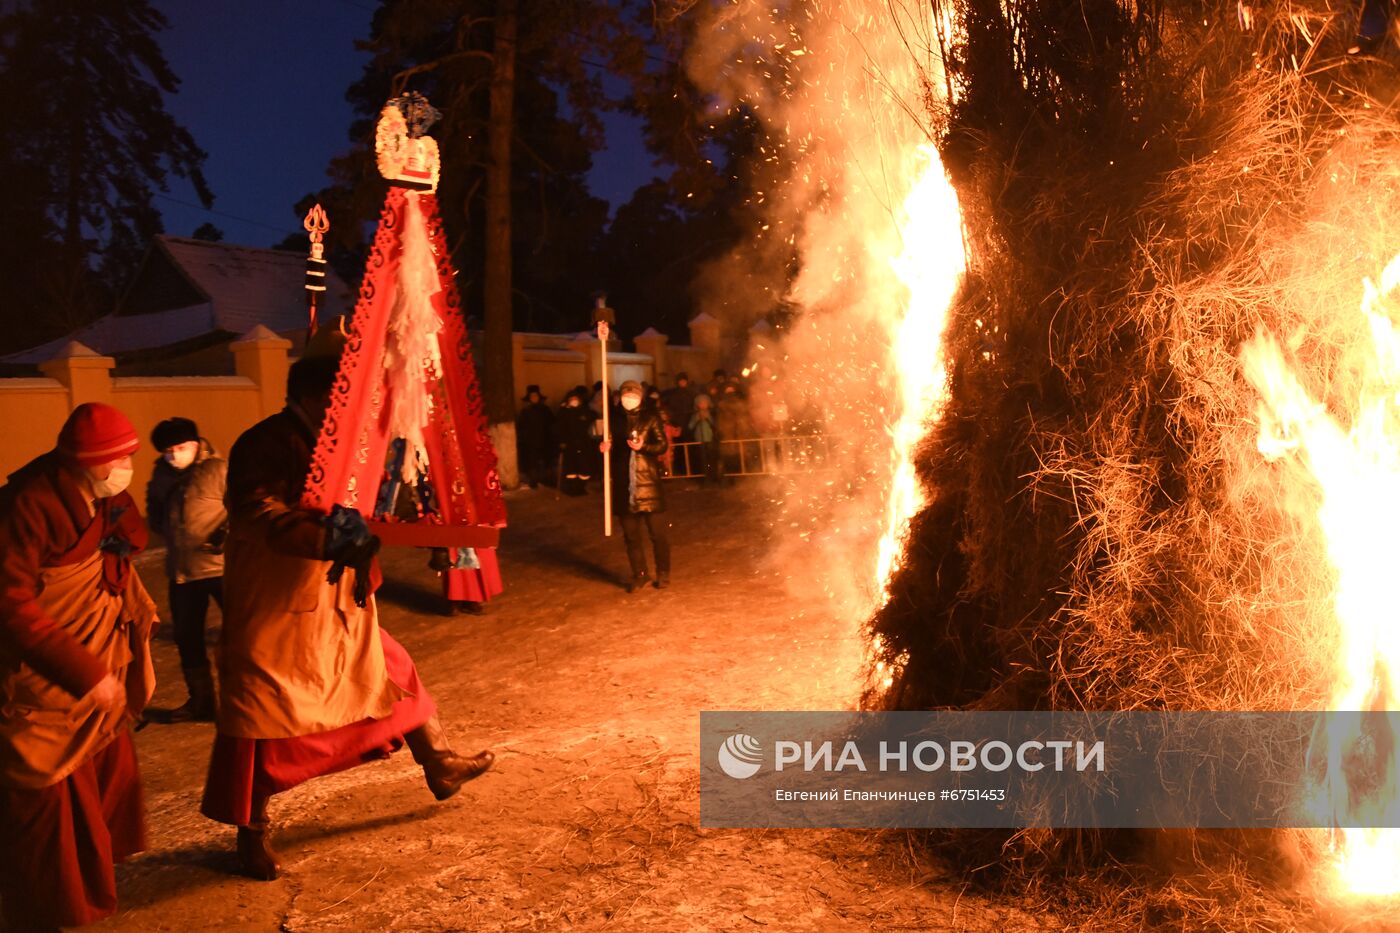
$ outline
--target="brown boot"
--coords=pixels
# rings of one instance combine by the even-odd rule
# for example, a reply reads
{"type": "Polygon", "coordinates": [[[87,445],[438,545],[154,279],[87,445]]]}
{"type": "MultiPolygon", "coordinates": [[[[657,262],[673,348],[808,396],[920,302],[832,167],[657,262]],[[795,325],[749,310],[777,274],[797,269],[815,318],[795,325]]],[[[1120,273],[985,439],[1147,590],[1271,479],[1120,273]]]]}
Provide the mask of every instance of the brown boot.
{"type": "Polygon", "coordinates": [[[423,767],[427,785],[438,801],[445,800],[457,793],[463,784],[479,776],[490,768],[494,761],[494,754],[488,749],[470,757],[459,756],[449,748],[438,717],[434,715],[422,726],[405,734],[404,738],[415,761],[423,767]]]}
{"type": "Polygon", "coordinates": [[[271,826],[267,813],[268,798],[254,798],[250,825],[237,827],[237,853],[242,873],[256,880],[270,881],[278,878],[281,866],[277,855],[270,845],[271,826]]]}

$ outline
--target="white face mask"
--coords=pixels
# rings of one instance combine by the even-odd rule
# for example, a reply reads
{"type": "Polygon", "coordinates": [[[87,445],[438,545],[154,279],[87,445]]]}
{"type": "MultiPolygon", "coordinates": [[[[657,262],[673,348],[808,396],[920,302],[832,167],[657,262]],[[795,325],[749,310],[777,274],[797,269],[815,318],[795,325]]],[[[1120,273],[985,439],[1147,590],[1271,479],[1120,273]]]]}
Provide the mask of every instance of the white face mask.
{"type": "Polygon", "coordinates": [[[163,459],[170,465],[176,469],[183,470],[192,464],[196,458],[199,446],[198,441],[191,441],[174,446],[163,455],[163,459]]]}
{"type": "Polygon", "coordinates": [[[623,408],[629,411],[637,410],[641,404],[641,398],[637,395],[628,394],[621,397],[621,404],[623,408]]]}
{"type": "Polygon", "coordinates": [[[130,468],[120,467],[113,469],[106,479],[90,477],[94,495],[98,498],[107,498],[118,494],[126,490],[132,479],[134,471],[130,468]]]}

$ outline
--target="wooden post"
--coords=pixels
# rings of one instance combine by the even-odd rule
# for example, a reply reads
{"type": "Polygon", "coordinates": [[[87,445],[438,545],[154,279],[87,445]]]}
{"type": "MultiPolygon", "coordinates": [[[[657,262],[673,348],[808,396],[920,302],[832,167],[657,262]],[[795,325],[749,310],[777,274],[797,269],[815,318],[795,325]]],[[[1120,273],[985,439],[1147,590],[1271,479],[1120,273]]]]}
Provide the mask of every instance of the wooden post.
{"type": "Polygon", "coordinates": [[[600,357],[600,380],[601,386],[604,446],[608,448],[603,460],[604,524],[605,536],[611,536],[612,523],[611,518],[611,447],[610,424],[610,397],[608,389],[607,367],[608,345],[610,326],[616,322],[615,312],[606,305],[606,294],[596,295],[592,318],[599,337],[600,357]]]}
{"type": "Polygon", "coordinates": [[[611,536],[611,461],[610,436],[610,398],[608,388],[607,363],[609,328],[607,320],[598,321],[598,331],[600,344],[600,373],[603,421],[603,441],[608,450],[603,459],[603,483],[605,536],[611,536]]]}

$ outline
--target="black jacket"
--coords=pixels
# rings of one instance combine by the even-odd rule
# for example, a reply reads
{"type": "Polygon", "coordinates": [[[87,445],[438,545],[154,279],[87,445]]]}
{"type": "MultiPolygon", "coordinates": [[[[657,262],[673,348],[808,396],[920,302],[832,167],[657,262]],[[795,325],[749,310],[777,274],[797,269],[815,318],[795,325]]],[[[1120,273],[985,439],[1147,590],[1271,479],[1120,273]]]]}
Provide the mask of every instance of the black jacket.
{"type": "Polygon", "coordinates": [[[516,421],[518,454],[523,459],[532,461],[547,458],[554,446],[554,414],[546,404],[541,402],[526,404],[518,413],[516,421]]]}
{"type": "Polygon", "coordinates": [[[634,413],[615,405],[610,415],[612,503],[613,513],[642,512],[662,512],[665,507],[662,485],[662,470],[659,459],[670,447],[659,412],[655,408],[644,405],[634,413]],[[634,431],[642,440],[642,448],[634,452],[626,443],[634,431]]]}
{"type": "Polygon", "coordinates": [[[688,385],[684,388],[677,386],[665,391],[662,395],[662,403],[669,415],[673,425],[679,426],[684,430],[688,424],[694,412],[694,404],[698,391],[694,385],[688,385]]]}
{"type": "Polygon", "coordinates": [[[573,408],[566,406],[560,408],[556,417],[555,426],[560,449],[570,453],[582,453],[589,450],[597,452],[597,440],[593,434],[593,426],[597,416],[586,404],[573,408]]]}

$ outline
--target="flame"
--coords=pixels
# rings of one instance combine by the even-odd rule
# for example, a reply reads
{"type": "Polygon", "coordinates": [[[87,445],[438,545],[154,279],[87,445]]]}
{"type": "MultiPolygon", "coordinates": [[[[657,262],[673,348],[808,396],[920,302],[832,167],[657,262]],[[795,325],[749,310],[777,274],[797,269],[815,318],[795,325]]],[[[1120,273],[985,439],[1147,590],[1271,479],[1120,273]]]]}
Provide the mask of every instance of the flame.
{"type": "Polygon", "coordinates": [[[921,173],[904,202],[900,230],[903,249],[890,263],[908,295],[901,314],[891,319],[890,360],[897,382],[898,416],[890,431],[892,465],[884,532],[879,542],[876,575],[883,605],[889,598],[889,584],[902,559],[909,521],[926,503],[926,494],[916,474],[914,459],[916,447],[940,412],[946,399],[946,370],[942,342],[949,308],[965,265],[960,213],[956,195],[932,146],[923,145],[916,151],[921,173]]]}
{"type": "MultiPolygon", "coordinates": [[[[942,412],[947,393],[943,338],[949,308],[966,265],[960,211],[955,192],[932,145],[918,147],[919,176],[903,204],[900,227],[901,253],[889,263],[908,296],[899,314],[889,316],[889,359],[896,381],[897,417],[889,431],[891,464],[884,531],[878,542],[876,576],[879,609],[888,601],[890,584],[903,559],[910,520],[924,507],[928,497],[917,475],[914,457],[919,443],[942,412]]],[[[879,659],[874,664],[874,677],[882,691],[890,688],[902,658],[892,666],[879,659]]],[[[879,657],[883,647],[877,634],[870,645],[871,655],[879,657]]]]}
{"type": "MultiPolygon", "coordinates": [[[[1393,326],[1389,300],[1400,283],[1400,254],[1384,269],[1379,287],[1366,279],[1361,311],[1367,325],[1356,393],[1348,429],[1308,392],[1271,335],[1260,333],[1242,349],[1244,373],[1260,394],[1258,450],[1269,460],[1298,455],[1321,495],[1316,517],[1336,579],[1333,600],[1338,632],[1330,710],[1373,711],[1398,709],[1397,675],[1400,671],[1400,625],[1396,625],[1394,605],[1395,554],[1390,540],[1400,523],[1400,337],[1393,326]]],[[[1352,786],[1343,760],[1361,741],[1358,717],[1333,717],[1325,742],[1326,778],[1319,796],[1335,819],[1343,813],[1355,821],[1383,823],[1400,805],[1395,781],[1400,773],[1400,743],[1393,744],[1389,759],[1374,763],[1383,773],[1368,776],[1368,787],[1352,786]]],[[[1400,830],[1352,828],[1330,831],[1327,882],[1333,890],[1354,895],[1385,896],[1400,894],[1400,830]]]]}

